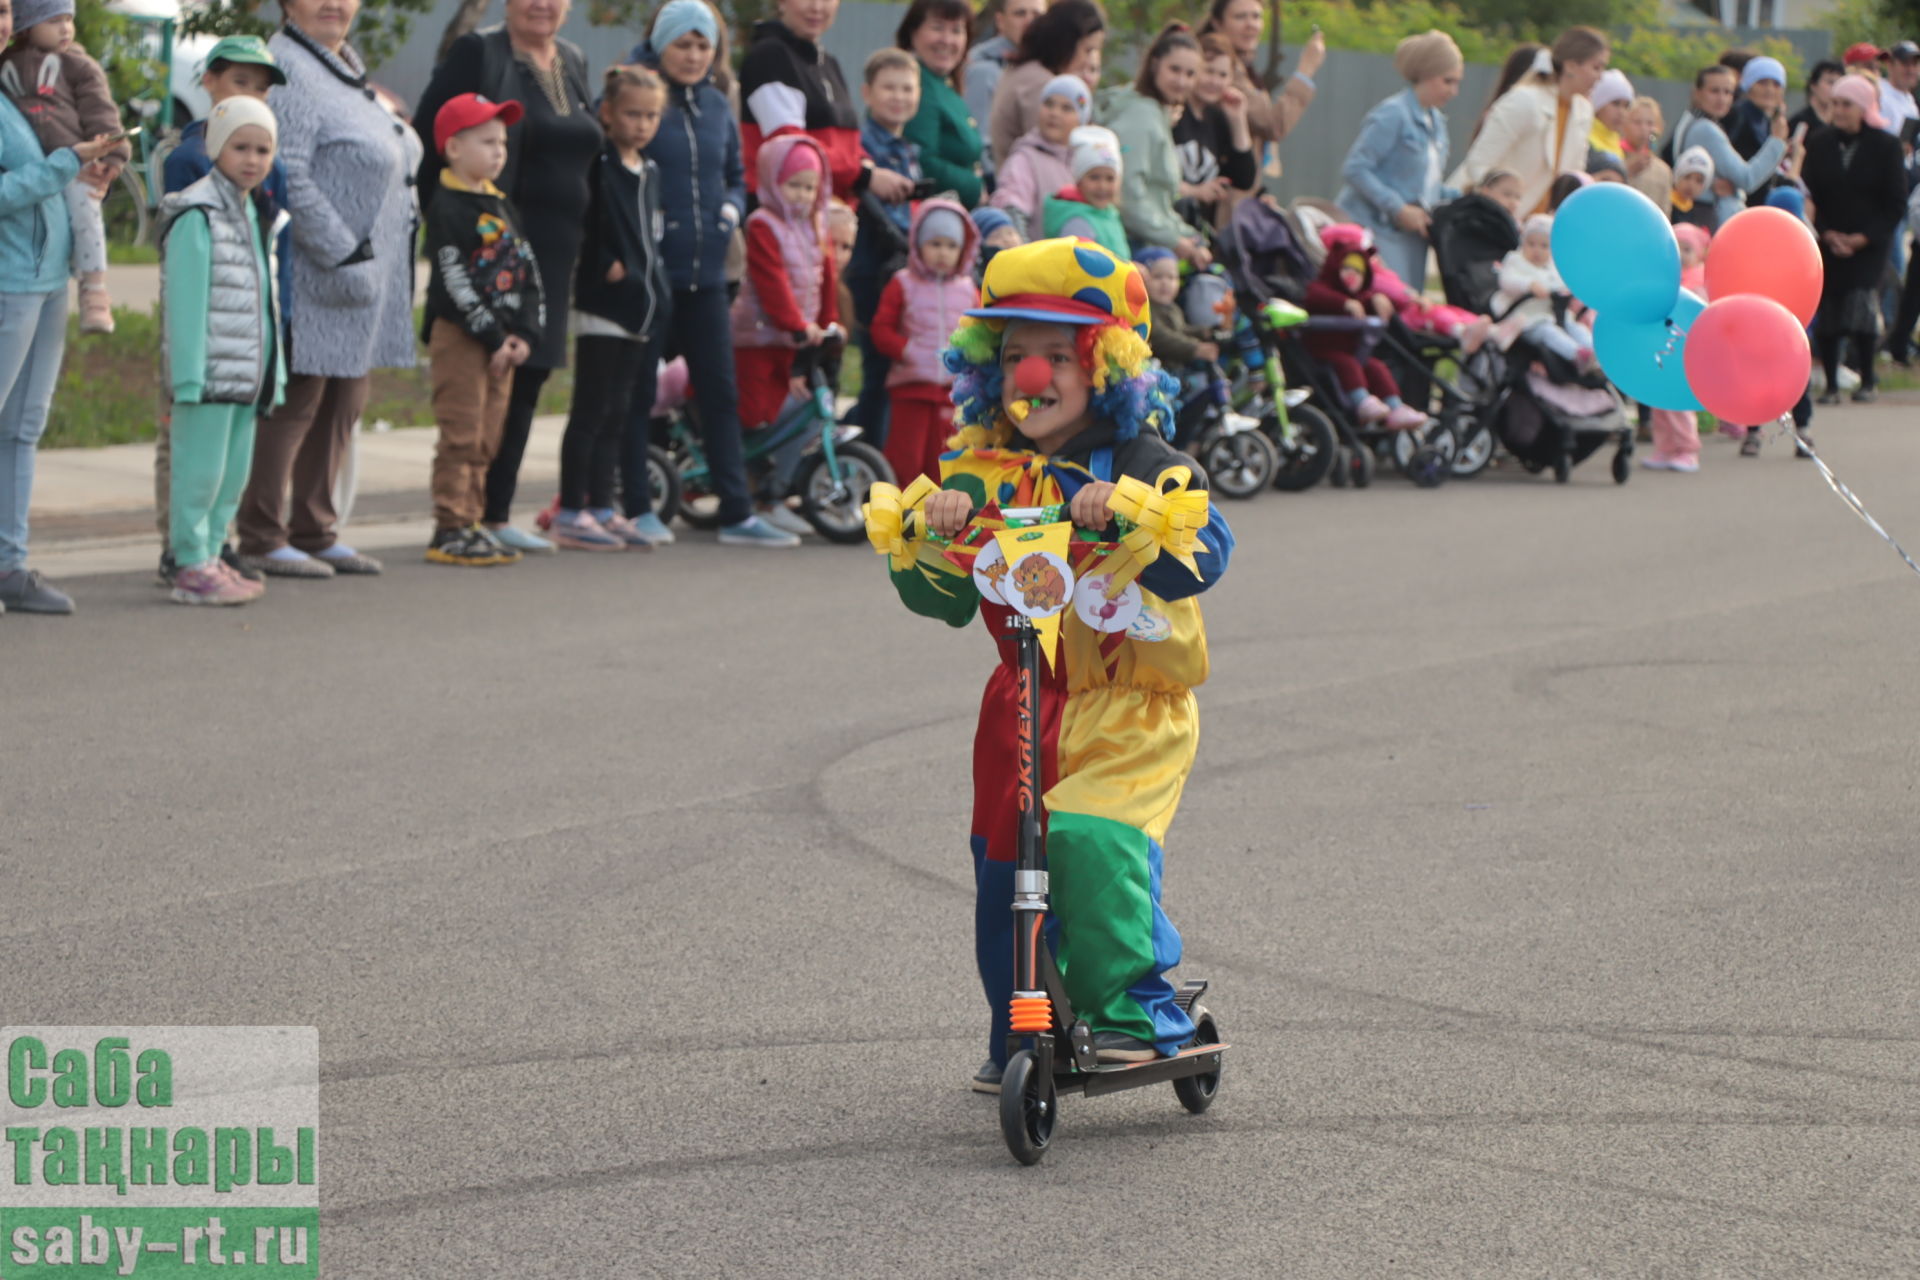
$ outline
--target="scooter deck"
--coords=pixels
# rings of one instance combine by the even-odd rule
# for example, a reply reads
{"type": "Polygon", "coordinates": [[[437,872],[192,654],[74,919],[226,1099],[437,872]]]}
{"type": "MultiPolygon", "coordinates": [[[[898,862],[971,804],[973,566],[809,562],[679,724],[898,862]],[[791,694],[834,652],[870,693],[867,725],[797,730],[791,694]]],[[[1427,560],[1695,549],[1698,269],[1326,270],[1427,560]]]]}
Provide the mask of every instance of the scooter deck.
{"type": "Polygon", "coordinates": [[[1222,1054],[1231,1046],[1222,1042],[1188,1046],[1175,1055],[1137,1063],[1117,1063],[1104,1065],[1092,1071],[1082,1071],[1063,1064],[1054,1071],[1054,1084],[1057,1092],[1079,1093],[1088,1097],[1200,1075],[1220,1070],[1222,1054]]]}

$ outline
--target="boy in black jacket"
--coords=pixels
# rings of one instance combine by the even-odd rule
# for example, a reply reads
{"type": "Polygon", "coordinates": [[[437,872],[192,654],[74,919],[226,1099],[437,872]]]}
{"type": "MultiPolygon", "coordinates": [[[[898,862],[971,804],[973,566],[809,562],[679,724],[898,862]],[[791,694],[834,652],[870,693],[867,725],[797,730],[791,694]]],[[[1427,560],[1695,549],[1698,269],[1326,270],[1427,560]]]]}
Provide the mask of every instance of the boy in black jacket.
{"type": "Polygon", "coordinates": [[[431,366],[432,400],[439,435],[431,478],[436,528],[425,558],[434,563],[482,567],[513,562],[521,556],[498,542],[481,525],[487,468],[500,442],[514,368],[524,361],[544,328],[542,287],[535,258],[521,235],[513,206],[493,182],[507,162],[507,128],[522,117],[519,102],[496,103],[478,94],[462,94],[442,105],[433,122],[435,143],[446,164],[426,217],[426,249],[431,266],[424,325],[431,366]]]}
{"type": "Polygon", "coordinates": [[[606,72],[599,113],[607,144],[589,171],[591,198],[574,287],[576,366],[570,415],[561,446],[560,496],[548,532],[560,547],[581,550],[647,549],[674,541],[672,533],[652,510],[646,469],[648,415],[629,411],[653,405],[658,365],[665,340],[673,296],[659,244],[663,228],[659,169],[642,153],[657,133],[666,103],[666,88],[657,74],[643,66],[617,66],[606,72]],[[624,512],[614,507],[616,468],[622,473],[624,512]]]}

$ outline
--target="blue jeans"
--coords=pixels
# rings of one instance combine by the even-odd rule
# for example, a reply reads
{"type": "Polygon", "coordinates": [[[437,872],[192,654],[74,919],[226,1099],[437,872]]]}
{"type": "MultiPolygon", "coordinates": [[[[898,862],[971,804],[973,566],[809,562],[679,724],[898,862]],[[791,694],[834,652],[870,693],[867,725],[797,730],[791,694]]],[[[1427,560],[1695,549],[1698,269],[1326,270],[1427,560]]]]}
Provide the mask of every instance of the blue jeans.
{"type": "Polygon", "coordinates": [[[24,567],[28,553],[28,515],[37,446],[45,427],[63,356],[66,333],[67,292],[65,288],[45,294],[0,294],[0,387],[6,388],[0,406],[0,573],[24,567]]]}
{"type": "MultiPolygon", "coordinates": [[[[720,499],[719,516],[722,525],[738,524],[753,515],[746,477],[731,333],[730,300],[723,288],[675,289],[667,359],[677,354],[686,357],[690,384],[714,493],[720,499]]],[[[650,405],[631,404],[629,415],[650,411],[650,405]]]]}

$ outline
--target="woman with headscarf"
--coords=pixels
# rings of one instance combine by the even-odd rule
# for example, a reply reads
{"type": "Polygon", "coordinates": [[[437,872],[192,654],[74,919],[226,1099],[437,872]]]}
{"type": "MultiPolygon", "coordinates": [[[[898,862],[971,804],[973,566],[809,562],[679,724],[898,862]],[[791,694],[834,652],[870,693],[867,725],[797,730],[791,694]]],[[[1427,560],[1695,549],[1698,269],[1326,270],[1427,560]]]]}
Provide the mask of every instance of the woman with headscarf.
{"type": "MultiPolygon", "coordinates": [[[[507,165],[495,184],[509,196],[519,214],[521,231],[533,252],[546,295],[544,334],[526,361],[515,370],[500,446],[488,470],[484,524],[508,547],[522,551],[553,551],[549,541],[508,524],[518,475],[540,394],[553,370],[567,366],[571,292],[590,201],[589,173],[604,144],[582,50],[557,35],[573,0],[506,0],[503,25],[463,35],[452,42],[421,98],[414,122],[424,143],[432,138],[435,115],[447,100],[462,93],[480,93],[496,101],[519,100],[525,115],[509,128],[507,165]]],[[[443,161],[430,144],[418,175],[422,201],[430,202],[438,189],[443,161]]]]}
{"type": "Polygon", "coordinates": [[[1432,209],[1461,194],[1444,183],[1450,145],[1444,108],[1458,93],[1464,68],[1463,56],[1452,37],[1436,29],[1401,40],[1395,52],[1395,68],[1410,87],[1378,104],[1366,118],[1342,168],[1346,183],[1336,202],[1372,232],[1380,259],[1414,291],[1424,287],[1432,209]]]}
{"type": "Polygon", "coordinates": [[[277,576],[311,578],[380,573],[381,563],[338,540],[334,489],[355,423],[366,403],[373,368],[414,366],[417,352],[412,310],[415,233],[419,217],[412,176],[423,152],[416,134],[379,101],[366,76],[365,63],[347,40],[360,0],[283,0],[285,22],[268,44],[287,81],[269,91],[268,101],[279,122],[279,157],[285,165],[293,254],[289,373],[283,404],[259,424],[249,480],[237,515],[242,565],[277,576]]]}
{"type": "Polygon", "coordinates": [[[1836,82],[1831,97],[1829,126],[1809,138],[1801,176],[1814,207],[1813,225],[1819,239],[1825,276],[1813,333],[1827,380],[1820,404],[1839,403],[1838,371],[1844,344],[1851,338],[1860,385],[1851,398],[1869,404],[1876,398],[1875,348],[1879,317],[1877,291],[1908,201],[1900,140],[1883,130],[1876,87],[1863,76],[1849,75],[1836,82]]]}
{"type": "Polygon", "coordinates": [[[1607,67],[1611,51],[1606,35],[1589,27],[1573,27],[1537,54],[1529,72],[1492,106],[1461,165],[1448,181],[1457,190],[1475,187],[1485,175],[1498,169],[1515,175],[1522,185],[1521,213],[1546,211],[1550,190],[1559,174],[1584,174],[1593,116],[1588,96],[1607,67]]]}

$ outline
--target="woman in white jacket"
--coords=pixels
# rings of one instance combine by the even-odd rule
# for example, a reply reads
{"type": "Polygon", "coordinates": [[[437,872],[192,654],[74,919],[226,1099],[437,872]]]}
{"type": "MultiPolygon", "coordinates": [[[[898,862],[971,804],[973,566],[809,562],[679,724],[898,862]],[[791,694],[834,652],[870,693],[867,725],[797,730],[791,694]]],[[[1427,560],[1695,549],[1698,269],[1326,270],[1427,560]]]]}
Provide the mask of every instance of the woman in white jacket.
{"type": "Polygon", "coordinates": [[[1517,175],[1522,185],[1522,212],[1544,212],[1552,182],[1561,173],[1584,173],[1594,112],[1587,96],[1609,64],[1610,48],[1606,35],[1587,26],[1569,29],[1537,57],[1532,71],[1494,103],[1462,163],[1447,182],[1458,190],[1473,190],[1489,172],[1504,171],[1517,175]]]}

